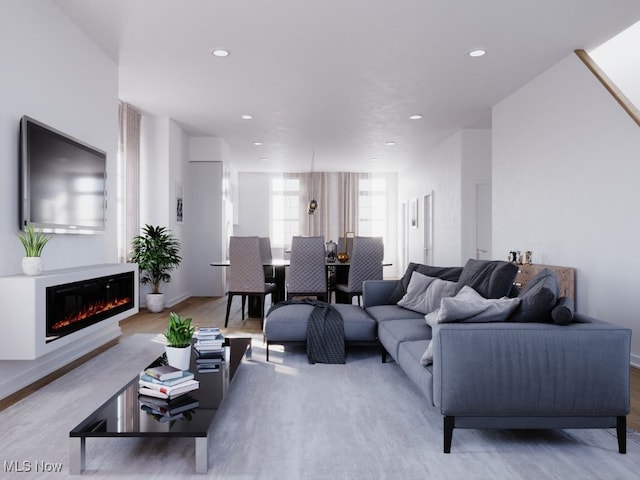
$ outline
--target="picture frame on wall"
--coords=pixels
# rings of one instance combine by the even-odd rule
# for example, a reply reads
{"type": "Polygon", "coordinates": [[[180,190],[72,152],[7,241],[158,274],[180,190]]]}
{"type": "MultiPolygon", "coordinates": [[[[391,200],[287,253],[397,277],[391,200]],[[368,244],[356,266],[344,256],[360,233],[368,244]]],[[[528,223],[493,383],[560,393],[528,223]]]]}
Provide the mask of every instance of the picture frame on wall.
{"type": "Polygon", "coordinates": [[[183,224],[183,219],[184,193],[183,186],[181,182],[176,182],[175,187],[175,206],[176,224],[183,224]]]}
{"type": "Polygon", "coordinates": [[[410,213],[410,224],[411,228],[418,228],[418,199],[416,198],[411,200],[410,213]]]}

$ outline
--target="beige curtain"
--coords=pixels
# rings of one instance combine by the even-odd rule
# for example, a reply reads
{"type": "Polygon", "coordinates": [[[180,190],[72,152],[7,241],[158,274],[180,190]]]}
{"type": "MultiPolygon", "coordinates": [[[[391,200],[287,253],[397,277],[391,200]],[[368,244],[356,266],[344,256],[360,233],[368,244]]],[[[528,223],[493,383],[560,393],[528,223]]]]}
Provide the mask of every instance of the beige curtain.
{"type": "Polygon", "coordinates": [[[125,262],[129,260],[132,240],[140,232],[140,222],[139,207],[140,201],[139,188],[140,166],[140,135],[141,113],[132,106],[120,101],[119,108],[119,127],[118,178],[118,256],[119,262],[125,262]]]}
{"type": "Polygon", "coordinates": [[[357,236],[358,220],[359,181],[360,173],[348,172],[339,173],[339,196],[341,208],[339,217],[340,219],[340,225],[342,229],[341,236],[346,232],[354,232],[357,236]]]}

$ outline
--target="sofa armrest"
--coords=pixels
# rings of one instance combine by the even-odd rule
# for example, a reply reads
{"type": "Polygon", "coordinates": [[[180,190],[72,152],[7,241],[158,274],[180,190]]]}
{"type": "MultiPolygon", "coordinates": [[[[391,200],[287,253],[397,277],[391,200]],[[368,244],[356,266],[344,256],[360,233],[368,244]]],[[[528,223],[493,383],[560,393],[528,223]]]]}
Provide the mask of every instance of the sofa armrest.
{"type": "Polygon", "coordinates": [[[367,280],[363,282],[363,308],[379,305],[385,305],[390,304],[389,298],[390,298],[397,284],[401,280],[367,280]]]}
{"type": "Polygon", "coordinates": [[[575,323],[567,326],[539,323],[443,324],[433,327],[433,401],[443,415],[462,416],[492,416],[604,415],[619,416],[628,414],[630,407],[630,383],[629,379],[631,330],[603,322],[590,322],[588,317],[581,317],[586,323],[575,323]]]}

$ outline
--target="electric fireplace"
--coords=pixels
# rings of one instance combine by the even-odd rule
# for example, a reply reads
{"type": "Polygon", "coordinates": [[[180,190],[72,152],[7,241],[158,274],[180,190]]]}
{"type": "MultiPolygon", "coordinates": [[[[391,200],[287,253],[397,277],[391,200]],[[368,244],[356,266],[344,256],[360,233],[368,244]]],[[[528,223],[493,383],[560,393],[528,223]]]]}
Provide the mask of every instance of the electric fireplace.
{"type": "Polygon", "coordinates": [[[49,342],[102,321],[134,307],[134,271],[118,274],[59,285],[51,286],[46,288],[46,341],[49,342]]]}

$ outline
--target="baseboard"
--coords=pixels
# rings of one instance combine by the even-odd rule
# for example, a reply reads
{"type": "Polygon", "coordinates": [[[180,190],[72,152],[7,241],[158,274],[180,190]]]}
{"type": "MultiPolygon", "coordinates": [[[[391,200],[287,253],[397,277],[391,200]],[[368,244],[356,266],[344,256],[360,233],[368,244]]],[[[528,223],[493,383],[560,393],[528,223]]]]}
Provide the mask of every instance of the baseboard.
{"type": "MultiPolygon", "coordinates": [[[[169,307],[173,306],[185,300],[186,300],[192,296],[190,292],[186,292],[176,297],[170,298],[166,298],[166,306],[169,307]]],[[[146,308],[146,302],[144,294],[140,299],[140,308],[146,308]]]]}
{"type": "Polygon", "coordinates": [[[636,368],[640,368],[640,355],[637,355],[632,353],[631,356],[631,360],[630,362],[631,366],[632,366],[636,368]]]}

